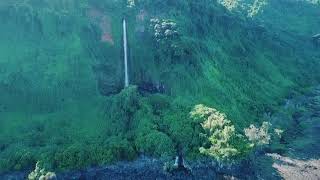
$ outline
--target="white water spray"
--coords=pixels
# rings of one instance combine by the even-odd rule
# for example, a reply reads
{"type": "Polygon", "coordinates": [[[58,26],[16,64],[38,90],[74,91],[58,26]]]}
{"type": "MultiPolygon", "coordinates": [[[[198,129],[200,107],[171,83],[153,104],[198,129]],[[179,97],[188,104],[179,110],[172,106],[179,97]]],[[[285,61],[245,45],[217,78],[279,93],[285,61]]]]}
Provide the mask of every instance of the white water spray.
{"type": "Polygon", "coordinates": [[[127,37],[126,22],[124,18],[123,21],[123,41],[124,57],[124,63],[125,79],[125,83],[124,81],[125,87],[128,87],[129,86],[129,82],[128,67],[128,59],[127,50],[128,52],[127,47],[127,37]]]}

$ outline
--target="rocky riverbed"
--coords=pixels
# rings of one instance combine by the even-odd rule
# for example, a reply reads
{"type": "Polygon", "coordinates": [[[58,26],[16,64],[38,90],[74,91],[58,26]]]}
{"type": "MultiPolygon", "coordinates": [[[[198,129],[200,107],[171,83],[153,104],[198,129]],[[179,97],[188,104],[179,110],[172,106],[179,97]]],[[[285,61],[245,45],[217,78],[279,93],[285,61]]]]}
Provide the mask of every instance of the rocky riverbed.
{"type": "Polygon", "coordinates": [[[257,177],[262,177],[262,179],[274,179],[279,178],[291,180],[316,180],[320,179],[320,102],[320,86],[316,86],[302,95],[296,95],[286,100],[282,108],[276,113],[272,115],[266,115],[270,122],[274,125],[280,125],[287,128],[280,141],[281,148],[274,147],[269,150],[270,153],[267,153],[262,156],[258,157],[255,166],[257,177]]]}

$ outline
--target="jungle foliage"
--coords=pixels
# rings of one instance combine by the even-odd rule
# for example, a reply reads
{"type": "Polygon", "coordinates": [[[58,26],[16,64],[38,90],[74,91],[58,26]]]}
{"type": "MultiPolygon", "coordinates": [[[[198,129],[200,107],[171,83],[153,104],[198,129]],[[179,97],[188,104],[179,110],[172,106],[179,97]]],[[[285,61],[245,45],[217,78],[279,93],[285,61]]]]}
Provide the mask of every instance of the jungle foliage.
{"type": "MultiPolygon", "coordinates": [[[[237,11],[230,11],[217,1],[207,0],[139,0],[133,1],[107,0],[70,1],[60,0],[45,1],[31,0],[0,1],[0,73],[0,173],[12,170],[32,170],[38,161],[48,170],[62,170],[83,168],[93,165],[101,165],[122,160],[131,160],[142,154],[163,158],[174,157],[178,152],[191,159],[206,155],[219,160],[228,153],[228,157],[243,157],[251,150],[242,130],[252,124],[261,124],[263,112],[275,112],[281,101],[293,89],[299,90],[320,82],[319,67],[319,54],[306,32],[310,24],[316,24],[315,20],[305,21],[305,25],[296,24],[299,18],[308,17],[308,9],[314,14],[318,14],[319,6],[308,4],[300,7],[307,15],[290,19],[288,15],[276,22],[272,21],[280,11],[274,5],[274,1],[269,2],[262,11],[251,17],[239,15],[237,11]],[[123,89],[122,46],[122,31],[121,20],[125,17],[128,23],[129,61],[129,73],[132,86],[123,89]],[[205,117],[197,118],[189,115],[197,104],[204,104],[205,117]],[[223,120],[221,125],[208,128],[205,122],[218,114],[223,120]]],[[[287,11],[292,14],[297,6],[289,6],[287,11]]]]}

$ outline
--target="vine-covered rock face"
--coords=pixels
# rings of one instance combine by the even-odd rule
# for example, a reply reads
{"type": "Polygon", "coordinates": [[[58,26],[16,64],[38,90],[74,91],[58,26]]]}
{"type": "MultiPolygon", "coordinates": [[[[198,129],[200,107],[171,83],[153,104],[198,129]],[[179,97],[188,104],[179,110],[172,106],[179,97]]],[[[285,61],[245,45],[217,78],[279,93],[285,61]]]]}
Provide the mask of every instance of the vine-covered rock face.
{"type": "MultiPolygon", "coordinates": [[[[92,165],[101,165],[121,160],[131,160],[142,154],[169,159],[175,156],[177,151],[183,155],[184,159],[201,157],[210,154],[214,160],[226,151],[234,157],[249,151],[243,130],[251,124],[261,124],[261,115],[266,111],[271,114],[278,109],[278,102],[287,95],[289,90],[308,86],[319,82],[319,52],[309,39],[312,34],[317,34],[319,10],[318,6],[303,2],[287,2],[290,6],[270,0],[268,5],[257,4],[251,8],[245,7],[247,13],[248,8],[254,12],[251,18],[235,10],[230,10],[213,0],[131,0],[127,1],[115,0],[102,1],[98,0],[53,0],[49,1],[29,0],[0,1],[0,173],[6,171],[32,169],[35,163],[39,161],[44,163],[50,171],[82,168],[92,165]],[[194,121],[189,114],[195,104],[204,104],[228,115],[228,122],[219,129],[213,129],[211,134],[206,134],[206,128],[201,125],[202,121],[194,121]],[[128,41],[128,66],[131,86],[124,88],[123,42],[122,18],[126,18],[128,41]],[[297,8],[305,15],[296,17],[297,8]],[[214,146],[217,141],[221,146],[214,146]]],[[[315,97],[309,107],[317,106],[319,98],[315,97]]],[[[277,128],[283,130],[284,123],[277,128]]],[[[314,111],[314,116],[320,114],[314,111]]]]}

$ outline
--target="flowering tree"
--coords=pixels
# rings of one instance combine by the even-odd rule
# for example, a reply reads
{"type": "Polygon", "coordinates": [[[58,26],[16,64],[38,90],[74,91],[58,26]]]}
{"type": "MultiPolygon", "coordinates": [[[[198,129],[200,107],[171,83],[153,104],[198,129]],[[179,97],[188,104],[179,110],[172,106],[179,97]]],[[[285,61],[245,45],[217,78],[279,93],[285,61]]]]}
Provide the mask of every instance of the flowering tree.
{"type": "Polygon", "coordinates": [[[233,146],[231,142],[236,136],[235,129],[230,120],[228,120],[225,114],[221,113],[215,109],[207,107],[203,105],[198,105],[190,112],[191,116],[195,121],[200,122],[202,121],[201,125],[206,132],[205,136],[207,137],[210,143],[210,147],[200,147],[200,153],[211,156],[218,160],[224,160],[236,155],[240,152],[233,146]]]}
{"type": "Polygon", "coordinates": [[[263,10],[263,8],[267,5],[268,1],[269,0],[218,0],[218,2],[230,11],[237,11],[241,12],[245,14],[249,17],[253,17],[263,10]]]}
{"type": "Polygon", "coordinates": [[[254,143],[254,145],[265,145],[270,143],[271,137],[269,133],[269,131],[271,124],[268,122],[263,122],[261,127],[255,127],[255,126],[251,124],[250,127],[245,129],[245,134],[252,143],[254,143]]]}

